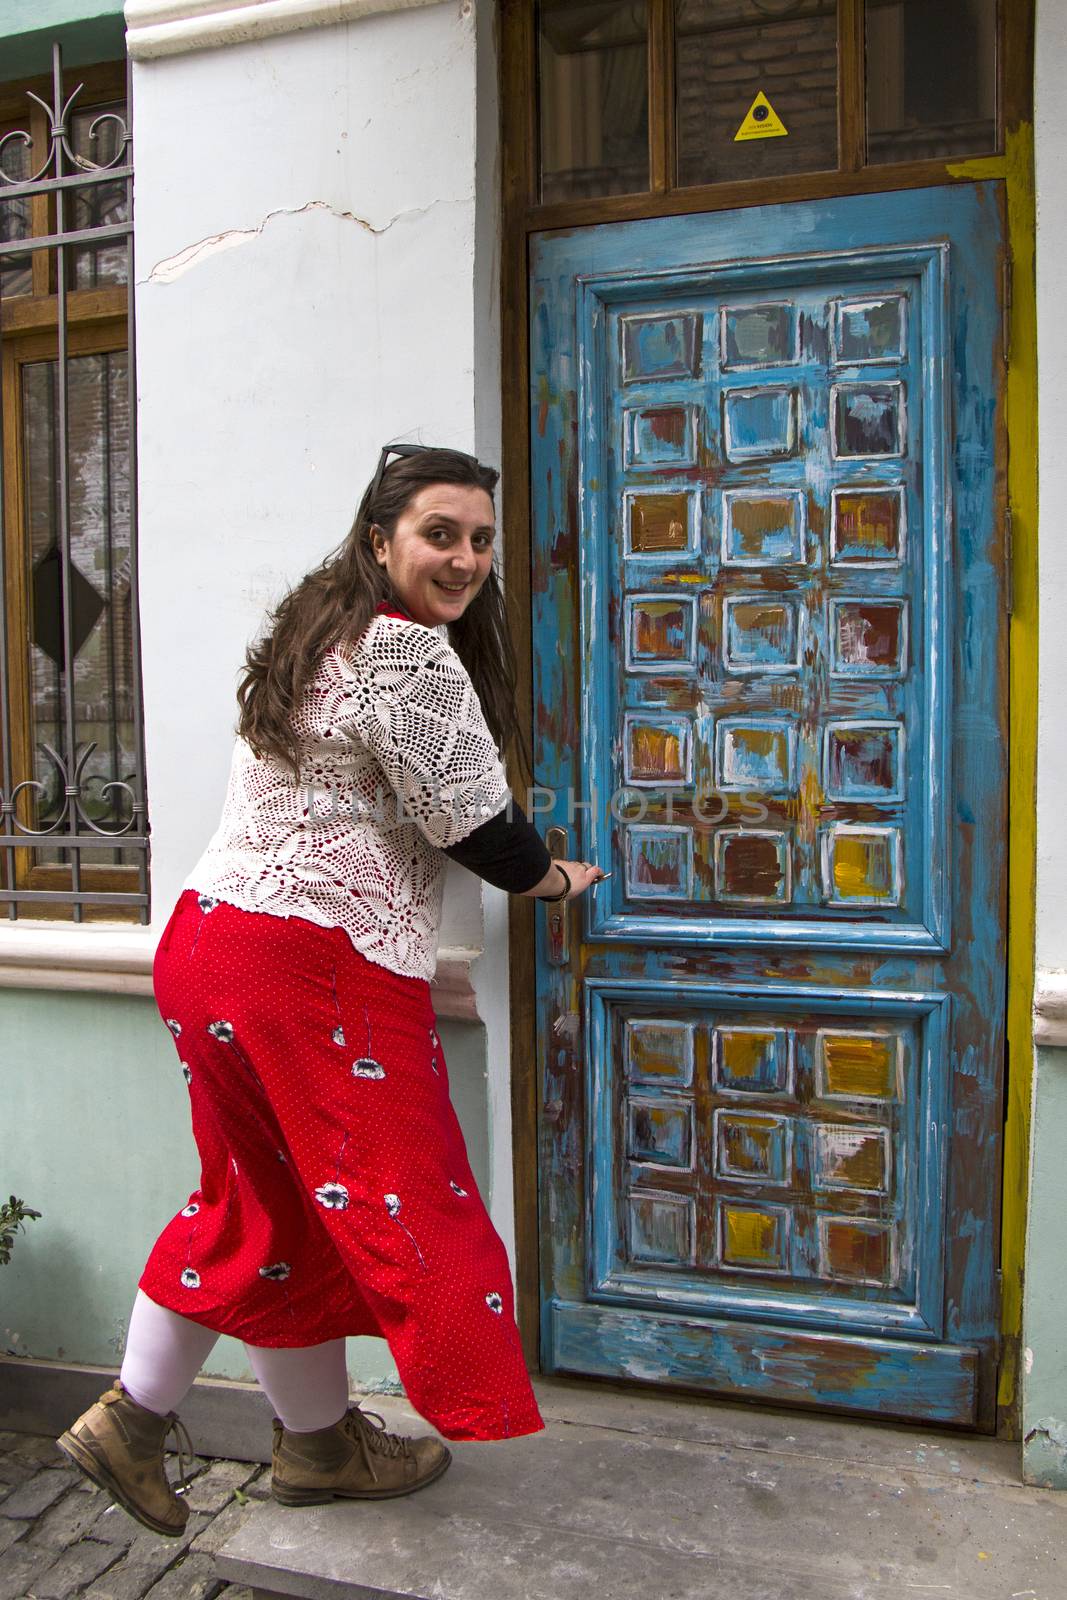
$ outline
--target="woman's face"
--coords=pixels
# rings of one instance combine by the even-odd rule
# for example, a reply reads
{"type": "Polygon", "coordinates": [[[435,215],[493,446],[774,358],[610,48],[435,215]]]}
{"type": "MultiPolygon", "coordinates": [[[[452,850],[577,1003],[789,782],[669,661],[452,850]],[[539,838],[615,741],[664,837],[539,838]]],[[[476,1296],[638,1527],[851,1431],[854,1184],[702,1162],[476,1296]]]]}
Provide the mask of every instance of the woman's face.
{"type": "Polygon", "coordinates": [[[372,530],[372,544],[377,562],[386,569],[397,598],[413,619],[427,627],[457,621],[485,582],[492,565],[495,520],[493,504],[487,492],[479,488],[445,483],[424,486],[410,501],[398,519],[391,538],[376,527],[372,530]]]}

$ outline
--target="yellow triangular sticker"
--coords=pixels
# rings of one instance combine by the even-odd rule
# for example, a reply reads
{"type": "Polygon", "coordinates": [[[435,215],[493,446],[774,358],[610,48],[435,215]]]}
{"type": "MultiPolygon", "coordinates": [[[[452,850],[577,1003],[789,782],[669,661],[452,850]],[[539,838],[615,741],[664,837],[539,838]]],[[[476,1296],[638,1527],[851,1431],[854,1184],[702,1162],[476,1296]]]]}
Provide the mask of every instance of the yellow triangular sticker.
{"type": "Polygon", "coordinates": [[[788,136],[788,131],[761,90],[754,100],[746,116],[734,137],[734,142],[788,136]]]}

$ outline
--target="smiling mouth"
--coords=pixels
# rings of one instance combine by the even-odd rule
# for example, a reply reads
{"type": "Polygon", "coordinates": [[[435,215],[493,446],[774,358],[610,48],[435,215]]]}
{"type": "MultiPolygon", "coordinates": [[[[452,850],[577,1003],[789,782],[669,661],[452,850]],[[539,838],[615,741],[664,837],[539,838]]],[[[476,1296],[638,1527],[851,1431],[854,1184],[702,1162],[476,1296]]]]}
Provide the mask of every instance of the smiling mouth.
{"type": "Polygon", "coordinates": [[[455,595],[464,592],[469,585],[465,582],[461,584],[450,585],[440,580],[435,580],[437,586],[442,588],[447,593],[455,595]]]}

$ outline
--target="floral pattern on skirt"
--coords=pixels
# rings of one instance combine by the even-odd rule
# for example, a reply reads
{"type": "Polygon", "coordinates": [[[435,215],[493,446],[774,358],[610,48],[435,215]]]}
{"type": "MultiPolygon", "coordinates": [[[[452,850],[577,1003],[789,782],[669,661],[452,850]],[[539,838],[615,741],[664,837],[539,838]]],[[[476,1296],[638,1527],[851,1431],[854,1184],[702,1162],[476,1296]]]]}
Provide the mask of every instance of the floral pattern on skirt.
{"type": "Polygon", "coordinates": [[[140,1285],[150,1299],[217,1331],[266,1347],[305,1347],[348,1335],[377,1335],[387,1339],[410,1403],[448,1439],[500,1439],[543,1428],[519,1342],[509,1261],[479,1194],[449,1094],[447,1070],[426,983],[374,965],[356,951],[343,930],[242,910],[221,901],[205,908],[191,889],[183,894],[160,943],[155,966],[156,996],[188,1077],[193,1129],[202,1164],[201,1184],[166,1227],[150,1254],[140,1285]]]}

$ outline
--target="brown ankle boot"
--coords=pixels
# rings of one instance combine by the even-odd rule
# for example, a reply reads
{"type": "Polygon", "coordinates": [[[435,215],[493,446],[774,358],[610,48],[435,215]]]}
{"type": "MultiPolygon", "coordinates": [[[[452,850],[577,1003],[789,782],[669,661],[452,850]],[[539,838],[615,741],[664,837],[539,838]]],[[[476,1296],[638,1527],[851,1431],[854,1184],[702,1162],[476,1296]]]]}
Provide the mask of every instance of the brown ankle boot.
{"type": "Polygon", "coordinates": [[[407,1494],[433,1481],[445,1471],[452,1459],[449,1450],[439,1441],[430,1437],[410,1438],[386,1432],[383,1417],[353,1406],[336,1425],[312,1432],[294,1434],[275,1418],[271,1492],[276,1500],[287,1506],[323,1504],[335,1498],[385,1498],[407,1494]]]}
{"type": "Polygon", "coordinates": [[[136,1520],[158,1534],[178,1536],[183,1532],[189,1516],[188,1506],[176,1496],[164,1472],[164,1440],[173,1429],[179,1452],[179,1471],[184,1489],[186,1467],[193,1457],[188,1434],[173,1412],[163,1417],[137,1404],[118,1381],[56,1441],[61,1451],[136,1520]]]}

